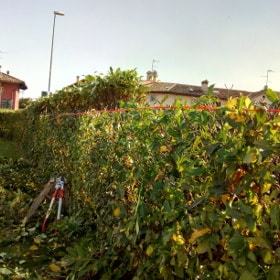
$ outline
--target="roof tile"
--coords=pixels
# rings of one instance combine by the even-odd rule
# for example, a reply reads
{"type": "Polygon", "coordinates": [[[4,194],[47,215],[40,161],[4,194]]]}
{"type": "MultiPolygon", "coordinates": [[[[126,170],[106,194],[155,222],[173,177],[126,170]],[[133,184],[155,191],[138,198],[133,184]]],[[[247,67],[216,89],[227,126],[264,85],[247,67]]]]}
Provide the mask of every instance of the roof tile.
{"type": "Polygon", "coordinates": [[[24,81],[21,80],[7,74],[0,72],[0,84],[1,82],[5,83],[9,83],[18,84],[20,89],[25,90],[27,89],[27,86],[24,81]]]}

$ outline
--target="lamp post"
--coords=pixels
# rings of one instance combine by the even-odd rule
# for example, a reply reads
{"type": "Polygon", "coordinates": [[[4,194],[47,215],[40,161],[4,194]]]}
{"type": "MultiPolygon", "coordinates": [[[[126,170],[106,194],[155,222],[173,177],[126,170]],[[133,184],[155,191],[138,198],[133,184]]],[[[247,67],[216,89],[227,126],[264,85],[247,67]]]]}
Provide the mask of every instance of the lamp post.
{"type": "Polygon", "coordinates": [[[54,41],[55,25],[56,17],[57,15],[62,16],[64,16],[64,12],[54,11],[54,15],[53,28],[52,34],[51,51],[50,59],[49,74],[48,86],[48,90],[47,94],[50,95],[51,80],[52,68],[53,52],[54,41]]]}

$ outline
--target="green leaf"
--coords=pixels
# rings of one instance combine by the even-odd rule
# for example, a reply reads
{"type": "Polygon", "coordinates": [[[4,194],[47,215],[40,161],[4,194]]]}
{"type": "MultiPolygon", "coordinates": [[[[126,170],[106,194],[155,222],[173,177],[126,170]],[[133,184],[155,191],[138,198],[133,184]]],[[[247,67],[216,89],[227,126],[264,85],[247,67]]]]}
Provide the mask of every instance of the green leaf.
{"type": "Polygon", "coordinates": [[[139,206],[139,211],[138,209],[141,218],[145,218],[148,212],[147,206],[142,202],[139,206]]]}
{"type": "Polygon", "coordinates": [[[265,123],[266,119],[267,119],[267,115],[265,111],[266,110],[260,110],[262,111],[257,111],[256,113],[256,117],[258,125],[260,125],[264,123],[265,123]]]}
{"type": "Polygon", "coordinates": [[[252,245],[254,247],[267,248],[268,250],[269,246],[267,242],[266,241],[266,240],[261,237],[248,237],[247,239],[248,243],[252,245]]]}
{"type": "Polygon", "coordinates": [[[211,155],[219,149],[220,145],[220,144],[217,143],[215,144],[210,145],[207,149],[207,154],[211,155]]]}
{"type": "Polygon", "coordinates": [[[229,248],[232,250],[237,251],[243,249],[245,245],[245,238],[243,236],[237,235],[233,237],[229,240],[229,248]]]}
{"type": "Polygon", "coordinates": [[[190,210],[194,208],[200,204],[201,203],[205,201],[205,197],[201,197],[197,199],[188,207],[188,210],[190,210]]]}
{"type": "Polygon", "coordinates": [[[270,213],[271,221],[271,225],[272,227],[276,227],[279,231],[280,224],[279,226],[280,220],[280,205],[277,203],[273,203],[275,204],[272,204],[270,213]]]}
{"type": "Polygon", "coordinates": [[[4,268],[0,268],[0,275],[9,275],[13,273],[10,269],[3,267],[4,268]]]}
{"type": "Polygon", "coordinates": [[[210,246],[209,239],[205,239],[201,241],[198,245],[196,249],[197,253],[199,254],[203,254],[209,251],[210,250],[210,246]]]}
{"type": "Polygon", "coordinates": [[[278,263],[277,265],[273,265],[270,269],[267,274],[266,280],[279,280],[280,278],[280,266],[278,263]]]}
{"type": "Polygon", "coordinates": [[[275,92],[268,88],[266,91],[266,95],[269,101],[274,102],[279,100],[279,98],[276,92],[275,92]]]}
{"type": "Polygon", "coordinates": [[[246,271],[243,272],[240,277],[239,280],[256,280],[257,278],[250,272],[246,270],[246,271]]]}
{"type": "Polygon", "coordinates": [[[175,257],[172,257],[170,261],[170,265],[175,266],[176,264],[176,262],[175,257]]]}
{"type": "Polygon", "coordinates": [[[184,268],[180,266],[177,266],[176,264],[175,268],[175,272],[176,276],[177,276],[182,279],[184,279],[184,268]]]}
{"type": "Polygon", "coordinates": [[[171,212],[171,208],[169,203],[166,199],[163,204],[164,209],[166,213],[170,213],[171,212]]]}
{"type": "Polygon", "coordinates": [[[177,253],[177,258],[179,266],[182,266],[186,264],[188,260],[187,255],[187,254],[184,249],[180,248],[178,248],[177,253]]]}

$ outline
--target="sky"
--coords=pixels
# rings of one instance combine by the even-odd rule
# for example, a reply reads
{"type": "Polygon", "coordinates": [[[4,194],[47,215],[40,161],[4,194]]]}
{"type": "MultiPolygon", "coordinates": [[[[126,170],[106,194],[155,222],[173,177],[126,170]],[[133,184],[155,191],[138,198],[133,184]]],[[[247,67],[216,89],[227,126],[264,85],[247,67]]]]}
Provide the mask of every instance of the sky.
{"type": "Polygon", "coordinates": [[[65,16],[56,16],[55,25],[51,81],[51,91],[54,92],[75,82],[77,76],[101,74],[107,74],[110,67],[126,70],[136,69],[138,75],[145,79],[147,70],[156,70],[160,81],[197,85],[206,79],[217,88],[232,88],[237,90],[256,91],[263,89],[266,83],[268,73],[268,87],[280,92],[280,0],[128,0],[10,0],[1,2],[0,12],[1,24],[0,47],[0,70],[26,82],[28,88],[20,97],[40,98],[42,91],[47,91],[48,85],[54,11],[64,12],[65,16]]]}

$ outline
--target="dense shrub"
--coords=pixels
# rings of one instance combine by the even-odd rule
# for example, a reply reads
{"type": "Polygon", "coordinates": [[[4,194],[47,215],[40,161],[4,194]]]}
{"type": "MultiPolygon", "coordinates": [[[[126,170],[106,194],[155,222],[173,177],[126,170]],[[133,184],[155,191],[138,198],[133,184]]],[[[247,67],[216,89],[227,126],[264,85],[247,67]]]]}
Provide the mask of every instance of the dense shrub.
{"type": "Polygon", "coordinates": [[[21,132],[22,126],[21,117],[21,113],[20,111],[16,111],[5,109],[0,109],[0,138],[14,140],[18,138],[21,132]]]}
{"type": "Polygon", "coordinates": [[[279,194],[279,122],[279,116],[254,107],[248,98],[231,99],[226,106],[216,110],[201,107],[185,109],[181,106],[164,110],[126,110],[122,112],[75,115],[44,115],[35,121],[36,133],[29,134],[30,158],[35,159],[39,169],[48,174],[57,172],[68,177],[71,184],[71,203],[65,220],[56,226],[63,235],[69,237],[62,243],[67,247],[59,263],[67,264],[65,271],[71,280],[83,277],[105,279],[174,279],[182,278],[193,279],[278,279],[280,265],[279,236],[280,217],[279,194]]]}
{"type": "MultiPolygon", "coordinates": [[[[71,204],[64,211],[61,223],[51,223],[46,233],[39,232],[43,210],[47,210],[48,202],[42,205],[37,217],[31,223],[17,228],[12,239],[4,238],[0,241],[3,248],[1,257],[0,275],[19,275],[23,278],[70,279],[269,279],[279,279],[280,269],[279,229],[280,225],[280,172],[279,168],[280,118],[277,111],[268,111],[254,106],[248,98],[241,97],[229,100],[225,107],[215,108],[200,105],[200,100],[191,108],[185,108],[179,102],[172,108],[153,110],[149,108],[125,109],[114,112],[101,111],[62,113],[60,107],[41,107],[37,103],[25,111],[25,124],[21,138],[29,168],[36,171],[47,180],[52,176],[64,175],[70,183],[71,204]],[[18,256],[29,256],[28,261],[18,256]]],[[[16,203],[23,203],[20,183],[6,186],[2,189],[3,197],[11,198],[13,188],[19,193],[16,203]]],[[[14,172],[13,163],[3,162],[3,168],[8,172],[14,172]]],[[[212,104],[215,100],[209,95],[202,98],[204,105],[212,104]]],[[[267,95],[277,105],[278,100],[270,90],[267,95]]],[[[18,161],[19,165],[26,171],[25,161],[18,161]]],[[[27,181],[34,189],[34,180],[27,181]]],[[[27,179],[23,176],[16,175],[20,180],[27,179]]],[[[6,204],[2,202],[1,207],[5,210],[6,204]]]]}

